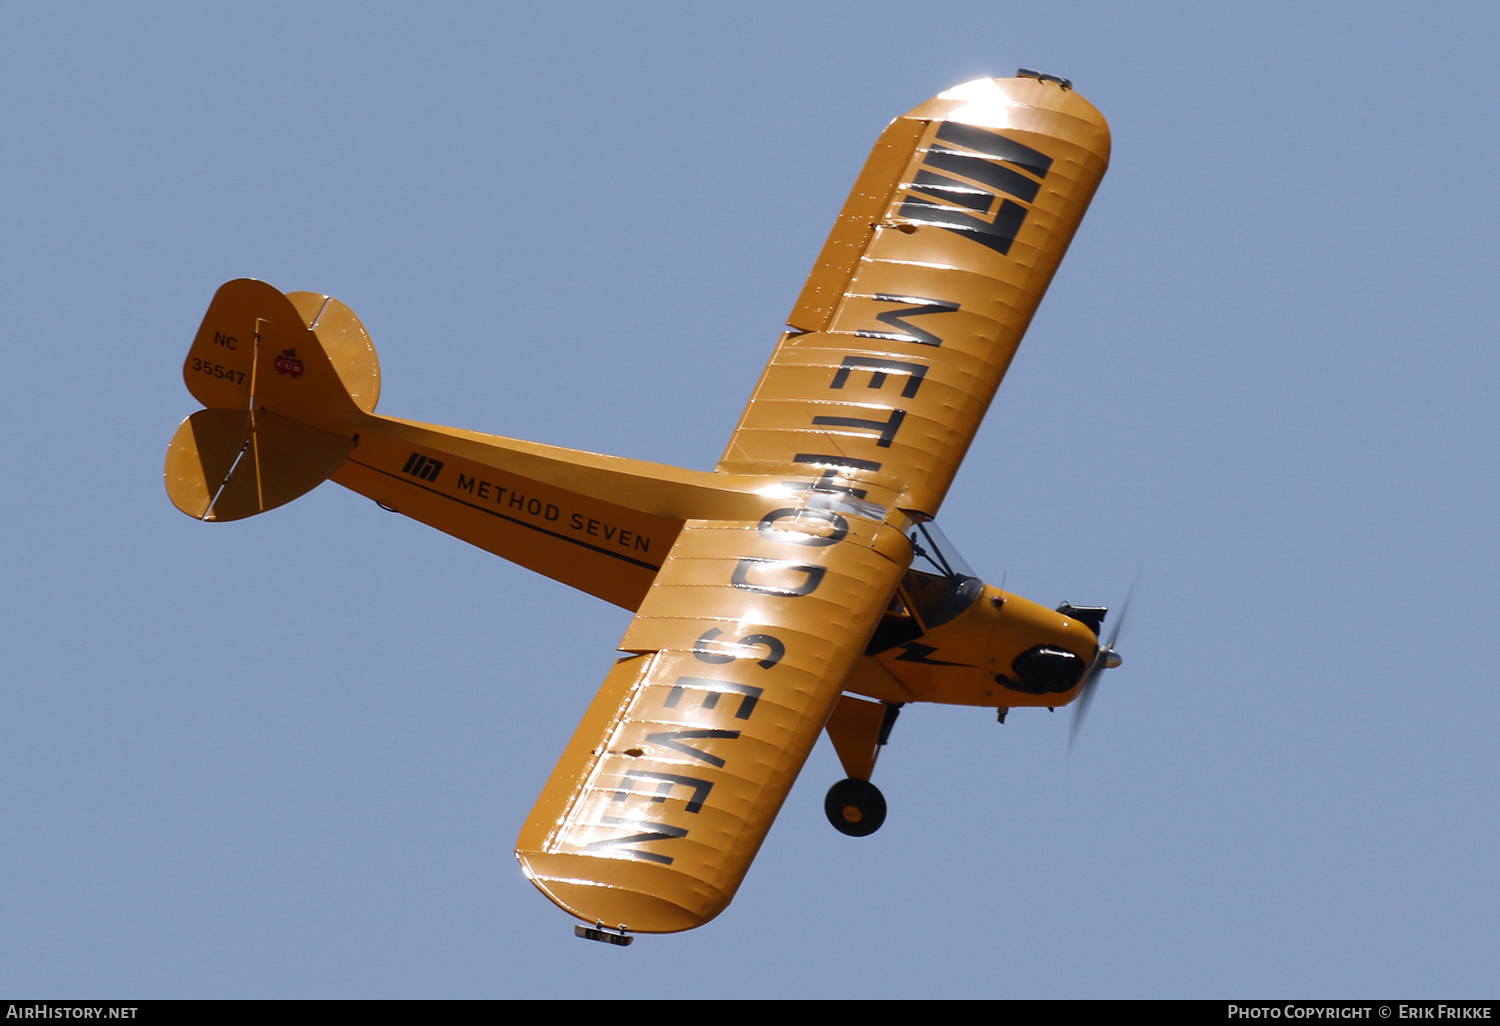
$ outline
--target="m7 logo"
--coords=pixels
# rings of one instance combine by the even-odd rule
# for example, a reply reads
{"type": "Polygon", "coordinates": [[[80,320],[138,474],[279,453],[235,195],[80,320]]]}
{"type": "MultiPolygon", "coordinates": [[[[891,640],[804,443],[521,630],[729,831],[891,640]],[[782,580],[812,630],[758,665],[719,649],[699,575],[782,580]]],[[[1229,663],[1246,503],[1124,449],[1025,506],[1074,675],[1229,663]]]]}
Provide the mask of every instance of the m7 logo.
{"type": "Polygon", "coordinates": [[[897,213],[916,223],[932,225],[971,239],[1003,255],[1007,254],[1027,214],[1027,205],[1033,201],[1052,164],[1052,158],[994,131],[954,122],[943,122],[915,177],[908,185],[910,192],[897,213]]]}
{"type": "Polygon", "coordinates": [[[411,475],[433,484],[444,466],[444,462],[423,455],[417,452],[412,452],[403,469],[403,473],[411,475]]]}

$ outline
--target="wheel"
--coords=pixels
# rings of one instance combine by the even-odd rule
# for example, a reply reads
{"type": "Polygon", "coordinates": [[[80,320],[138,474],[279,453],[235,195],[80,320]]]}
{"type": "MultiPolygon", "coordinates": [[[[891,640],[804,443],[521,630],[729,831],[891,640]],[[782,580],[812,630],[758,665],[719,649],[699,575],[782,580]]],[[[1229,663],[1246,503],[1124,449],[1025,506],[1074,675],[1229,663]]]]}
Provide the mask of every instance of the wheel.
{"type": "Polygon", "coordinates": [[[887,808],[883,795],[876,786],[867,781],[852,779],[844,779],[832,785],[825,799],[825,812],[831,824],[843,834],[859,837],[868,836],[878,830],[886,818],[887,808]]]}

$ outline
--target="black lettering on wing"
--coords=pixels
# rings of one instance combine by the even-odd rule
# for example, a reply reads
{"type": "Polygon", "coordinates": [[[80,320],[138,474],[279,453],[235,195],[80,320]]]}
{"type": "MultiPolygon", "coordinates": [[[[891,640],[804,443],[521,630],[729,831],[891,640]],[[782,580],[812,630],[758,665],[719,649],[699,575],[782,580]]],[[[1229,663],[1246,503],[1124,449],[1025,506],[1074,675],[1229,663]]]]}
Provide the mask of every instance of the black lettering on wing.
{"type": "Polygon", "coordinates": [[[842,515],[828,510],[812,508],[801,509],[789,507],[775,510],[765,515],[757,525],[757,532],[767,540],[799,545],[820,547],[837,543],[847,536],[850,524],[842,515]],[[779,521],[791,519],[794,523],[805,518],[822,522],[831,526],[831,532],[825,535],[778,529],[776,525],[779,521]]]}
{"type": "Polygon", "coordinates": [[[904,373],[909,376],[901,394],[904,399],[916,396],[928,369],[927,365],[863,356],[850,356],[843,359],[841,367],[835,372],[830,389],[843,389],[853,369],[873,371],[867,389],[879,389],[883,387],[889,373],[904,373]]]}
{"type": "Polygon", "coordinates": [[[876,446],[889,448],[904,419],[907,411],[899,409],[892,409],[887,421],[881,421],[850,417],[814,416],[812,422],[816,426],[845,427],[876,432],[876,446]]]}
{"type": "Polygon", "coordinates": [[[773,636],[765,634],[751,634],[741,637],[738,641],[721,646],[743,650],[736,653],[715,653],[711,646],[723,632],[718,628],[711,628],[695,640],[692,650],[694,657],[701,661],[714,664],[724,664],[753,654],[749,649],[756,646],[765,646],[769,654],[756,662],[762,669],[769,669],[784,657],[786,649],[784,643],[773,636]]]}
{"type": "Polygon", "coordinates": [[[740,559],[732,575],[731,583],[734,587],[755,593],[786,597],[798,597],[810,594],[818,588],[826,572],[826,568],[812,565],[792,563],[787,561],[750,557],[740,559]],[[802,582],[794,586],[750,581],[751,570],[758,570],[763,573],[783,571],[805,575],[802,582]]]}
{"type": "MultiPolygon", "coordinates": [[[[924,169],[918,172],[912,183],[914,190],[932,195],[951,203],[963,206],[982,214],[989,214],[994,198],[993,193],[942,174],[924,169]]],[[[977,158],[966,158],[982,164],[977,158]]],[[[929,154],[929,163],[933,162],[930,158],[935,154],[929,154]]],[[[1013,172],[1018,179],[1024,177],[1013,172]]]]}
{"type": "Polygon", "coordinates": [[[683,753],[717,768],[723,768],[726,760],[685,743],[688,740],[725,739],[737,739],[740,735],[740,731],[707,729],[703,730],[671,731],[658,732],[647,735],[647,742],[660,745],[683,753]]]}
{"type": "Polygon", "coordinates": [[[998,132],[956,122],[943,122],[936,133],[936,140],[949,145],[930,147],[897,213],[911,221],[938,227],[973,240],[1003,255],[1007,254],[1027,216],[1027,205],[1033,202],[1052,165],[1052,158],[998,132]]]}
{"type": "Polygon", "coordinates": [[[613,796],[614,801],[624,801],[639,781],[654,781],[657,785],[650,801],[658,803],[664,802],[674,786],[690,787],[694,793],[686,806],[686,812],[694,814],[699,813],[713,785],[710,781],[682,775],[640,770],[630,770],[624,775],[620,788],[613,796]]]}
{"type": "Polygon", "coordinates": [[[652,829],[626,836],[594,841],[585,846],[584,852],[604,852],[613,849],[630,858],[667,865],[674,861],[672,857],[632,848],[625,848],[619,846],[661,840],[682,838],[688,835],[688,829],[662,824],[611,816],[602,816],[601,823],[607,826],[644,826],[652,829]]]}
{"type": "MultiPolygon", "coordinates": [[[[1033,201],[1039,189],[1039,182],[1007,167],[988,161],[977,155],[950,150],[934,148],[925,157],[925,166],[958,174],[988,186],[997,192],[1003,192],[1029,203],[1033,201]]],[[[967,206],[972,205],[959,197],[966,193],[984,197],[982,204],[973,204],[971,208],[987,214],[994,195],[943,175],[923,170],[914,179],[912,184],[925,192],[931,192],[967,206]]]]}
{"type": "Polygon", "coordinates": [[[735,719],[749,719],[764,689],[739,683],[680,676],[672,687],[663,703],[664,708],[676,708],[684,695],[687,688],[701,689],[708,692],[700,703],[701,708],[715,709],[722,694],[738,694],[743,696],[735,715],[735,719]]]}
{"type": "Polygon", "coordinates": [[[898,215],[914,222],[935,226],[969,238],[1003,255],[1008,253],[1028,211],[1021,204],[1004,199],[992,221],[965,213],[946,205],[909,197],[902,204],[898,215]]]}
{"type": "Polygon", "coordinates": [[[1034,174],[1040,178],[1045,178],[1053,162],[1051,158],[1036,150],[997,132],[960,122],[945,121],[940,126],[936,136],[937,140],[977,151],[980,156],[996,160],[1004,160],[1034,174]]]}
{"type": "MultiPolygon", "coordinates": [[[[906,318],[930,314],[956,311],[960,309],[960,304],[929,298],[887,294],[875,294],[872,298],[882,302],[909,304],[901,309],[885,311],[876,315],[876,320],[897,330],[893,332],[885,332],[856,330],[856,336],[918,343],[931,346],[941,346],[943,340],[940,336],[911,323],[906,318]]],[[[902,216],[908,216],[903,206],[902,216]]]]}

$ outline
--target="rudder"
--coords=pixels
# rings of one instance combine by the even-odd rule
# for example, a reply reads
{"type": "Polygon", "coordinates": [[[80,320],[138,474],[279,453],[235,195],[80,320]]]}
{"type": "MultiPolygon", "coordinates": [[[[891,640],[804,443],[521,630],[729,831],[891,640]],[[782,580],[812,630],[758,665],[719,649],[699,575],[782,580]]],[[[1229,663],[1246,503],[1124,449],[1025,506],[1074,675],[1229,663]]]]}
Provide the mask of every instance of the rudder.
{"type": "Polygon", "coordinates": [[[362,324],[346,305],[325,295],[302,292],[284,294],[263,282],[242,278],[223,285],[215,295],[183,366],[188,390],[206,406],[183,422],[169,446],[165,469],[166,488],[173,503],[186,514],[202,520],[239,520],[284,504],[312,489],[335,472],[352,450],[359,417],[374,411],[380,386],[378,359],[362,324]]]}

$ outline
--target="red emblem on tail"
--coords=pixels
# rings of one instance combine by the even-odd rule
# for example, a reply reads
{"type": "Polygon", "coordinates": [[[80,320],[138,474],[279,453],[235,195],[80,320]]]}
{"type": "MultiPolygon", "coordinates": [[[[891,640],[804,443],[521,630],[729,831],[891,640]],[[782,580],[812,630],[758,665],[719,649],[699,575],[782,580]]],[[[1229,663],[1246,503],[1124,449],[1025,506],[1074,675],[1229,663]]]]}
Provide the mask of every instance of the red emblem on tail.
{"type": "Polygon", "coordinates": [[[304,366],[302,361],[296,357],[295,349],[286,349],[274,360],[274,366],[277,373],[291,376],[298,379],[303,375],[304,366]]]}

